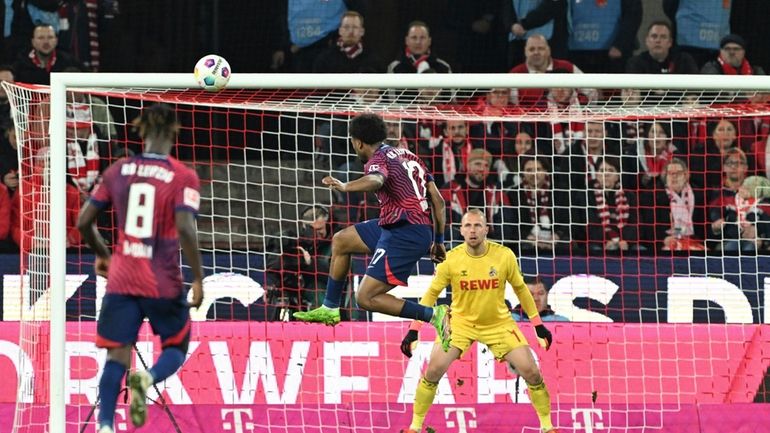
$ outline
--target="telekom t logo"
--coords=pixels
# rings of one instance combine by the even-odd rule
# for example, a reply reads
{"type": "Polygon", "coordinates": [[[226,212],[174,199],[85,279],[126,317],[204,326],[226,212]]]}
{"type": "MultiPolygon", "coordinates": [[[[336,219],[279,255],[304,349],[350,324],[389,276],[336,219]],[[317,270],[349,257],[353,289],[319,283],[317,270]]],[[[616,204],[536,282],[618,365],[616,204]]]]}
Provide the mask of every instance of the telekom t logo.
{"type": "Polygon", "coordinates": [[[252,409],[242,408],[244,409],[221,409],[221,417],[223,421],[222,426],[224,430],[230,430],[236,433],[243,433],[247,431],[254,431],[254,423],[249,421],[253,418],[252,409]],[[227,420],[229,414],[232,414],[232,422],[227,420]]]}
{"type": "Polygon", "coordinates": [[[456,408],[446,407],[445,412],[446,424],[448,428],[458,427],[458,433],[468,433],[468,428],[475,428],[477,427],[475,408],[456,408]],[[450,419],[453,413],[455,414],[456,422],[450,419]],[[468,414],[468,419],[466,419],[466,414],[468,414]]]}
{"type": "Polygon", "coordinates": [[[572,407],[571,412],[573,423],[573,427],[575,430],[583,428],[586,433],[593,433],[595,429],[605,429],[602,420],[602,413],[600,409],[588,408],[589,409],[573,408],[572,407]],[[596,420],[594,423],[594,415],[596,415],[596,420]],[[582,414],[582,425],[580,419],[582,414]]]}

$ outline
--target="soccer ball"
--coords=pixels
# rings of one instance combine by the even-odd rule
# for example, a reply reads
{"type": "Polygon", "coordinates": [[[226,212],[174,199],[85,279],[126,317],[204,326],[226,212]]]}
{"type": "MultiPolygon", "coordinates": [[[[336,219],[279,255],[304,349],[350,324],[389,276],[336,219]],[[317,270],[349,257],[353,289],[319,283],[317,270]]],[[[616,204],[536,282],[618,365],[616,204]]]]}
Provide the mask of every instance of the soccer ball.
{"type": "Polygon", "coordinates": [[[231,69],[229,63],[221,56],[214,54],[210,54],[201,58],[197,63],[194,70],[195,79],[202,88],[208,91],[218,91],[224,88],[227,84],[231,75],[231,69]]]}

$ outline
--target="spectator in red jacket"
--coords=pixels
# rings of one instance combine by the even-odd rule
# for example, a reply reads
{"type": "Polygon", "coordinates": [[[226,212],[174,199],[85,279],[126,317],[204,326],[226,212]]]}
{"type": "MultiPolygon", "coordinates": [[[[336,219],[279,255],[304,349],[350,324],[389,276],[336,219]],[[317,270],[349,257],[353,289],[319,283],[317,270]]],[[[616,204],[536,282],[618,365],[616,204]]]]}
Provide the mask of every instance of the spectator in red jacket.
{"type": "MultiPolygon", "coordinates": [[[[544,36],[538,34],[534,34],[528,38],[525,47],[525,55],[526,61],[514,67],[510,72],[513,73],[545,73],[555,71],[570,73],[582,73],[582,71],[574,64],[566,60],[552,58],[550,46],[544,36]]],[[[511,101],[524,107],[533,107],[544,108],[547,104],[546,95],[547,89],[514,89],[511,97],[511,101]]],[[[580,89],[580,92],[586,101],[595,99],[599,93],[594,89],[580,89]]]]}

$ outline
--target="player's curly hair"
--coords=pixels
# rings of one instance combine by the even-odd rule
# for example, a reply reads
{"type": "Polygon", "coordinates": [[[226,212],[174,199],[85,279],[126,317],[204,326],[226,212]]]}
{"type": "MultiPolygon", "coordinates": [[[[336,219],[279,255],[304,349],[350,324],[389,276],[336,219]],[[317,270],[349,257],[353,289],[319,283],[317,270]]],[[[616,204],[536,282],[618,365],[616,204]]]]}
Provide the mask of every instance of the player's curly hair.
{"type": "Polygon", "coordinates": [[[387,128],[385,122],[379,115],[371,113],[366,113],[355,116],[351,121],[349,128],[349,133],[351,137],[361,140],[364,144],[372,145],[379,144],[387,138],[387,128]]]}
{"type": "Polygon", "coordinates": [[[177,120],[175,111],[169,105],[160,103],[145,108],[141,114],[132,122],[134,129],[143,139],[149,136],[161,138],[168,138],[173,139],[181,126],[177,120]]]}

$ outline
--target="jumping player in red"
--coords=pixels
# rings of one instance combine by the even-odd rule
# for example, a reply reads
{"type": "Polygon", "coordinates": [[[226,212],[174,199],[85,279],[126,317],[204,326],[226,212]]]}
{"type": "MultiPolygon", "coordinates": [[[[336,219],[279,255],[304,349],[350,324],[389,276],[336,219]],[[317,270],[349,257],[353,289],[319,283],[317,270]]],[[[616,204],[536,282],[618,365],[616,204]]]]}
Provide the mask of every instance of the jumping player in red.
{"type": "Polygon", "coordinates": [[[447,255],[443,244],[445,221],[444,202],[425,164],[409,150],[392,147],[383,143],[387,136],[386,124],[377,114],[362,114],[353,118],[349,128],[352,144],[357,155],[365,164],[363,177],[346,183],[332,177],[324,177],[323,183],[336,190],[344,192],[375,192],[381,206],[380,218],[358,223],[335,234],[332,240],[332,255],[325,299],[322,306],[311,311],[293,313],[298,320],[336,325],[340,320],[339,305],[352,254],[371,254],[372,258],[356,295],[357,304],[367,310],[432,323],[441,339],[444,350],[448,350],[450,339],[447,308],[444,304],[433,308],[397,298],[387,293],[396,285],[406,285],[408,276],[417,261],[429,252],[434,262],[441,263],[447,255]]]}
{"type": "Polygon", "coordinates": [[[190,307],[200,307],[203,297],[201,259],[197,244],[196,216],[200,200],[198,175],[169,155],[179,127],[173,110],[168,105],[156,105],[145,109],[134,123],[144,142],[144,153],[130,158],[121,159],[105,171],[102,182],[81,209],[78,226],[84,240],[96,254],[95,272],[108,279],[97,327],[97,346],[109,350],[99,385],[100,400],[99,433],[112,433],[115,408],[122,378],[130,364],[131,351],[145,317],[149,318],[153,332],[161,337],[163,350],[156,363],[148,371],[139,371],[129,375],[129,385],[132,391],[131,418],[134,426],[142,426],[146,420],[146,393],[148,388],[174,374],[185,360],[190,337],[190,307]],[[94,225],[97,214],[111,205],[116,209],[118,236],[112,255],[94,225]],[[193,276],[193,300],[188,304],[178,258],[180,242],[193,276]]]}

